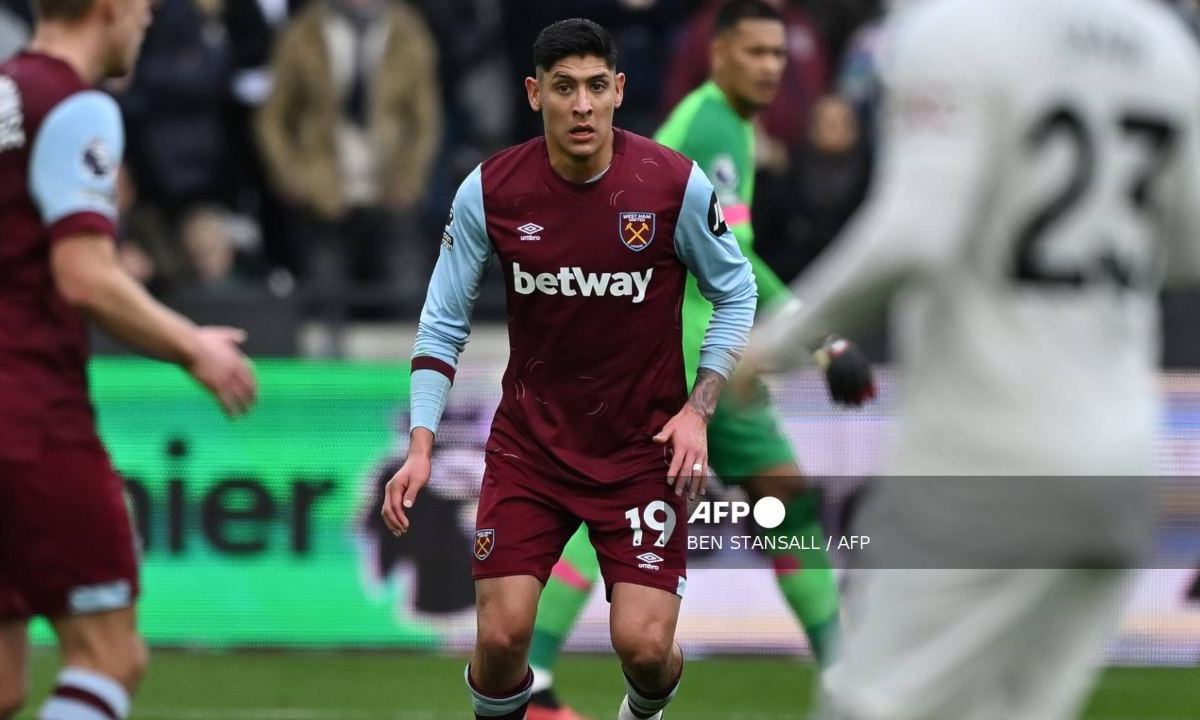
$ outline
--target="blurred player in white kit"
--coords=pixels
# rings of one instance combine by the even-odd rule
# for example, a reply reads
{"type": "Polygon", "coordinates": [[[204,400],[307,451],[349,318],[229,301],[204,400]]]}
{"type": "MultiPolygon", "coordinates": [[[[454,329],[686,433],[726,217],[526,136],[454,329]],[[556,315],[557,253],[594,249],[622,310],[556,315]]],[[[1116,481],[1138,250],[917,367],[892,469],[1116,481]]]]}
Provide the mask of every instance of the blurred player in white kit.
{"type": "Polygon", "coordinates": [[[1200,53],[1181,22],[1156,0],[930,0],[898,15],[885,63],[887,100],[882,161],[871,199],[846,233],[794,289],[806,306],[760,325],[747,354],[744,375],[797,366],[832,328],[848,331],[891,308],[902,389],[899,434],[886,469],[887,475],[941,477],[938,484],[897,477],[882,480],[861,511],[889,538],[894,564],[862,573],[840,659],[823,676],[821,717],[842,720],[1045,720],[1077,716],[1119,615],[1123,582],[1145,546],[1151,517],[1149,495],[1135,478],[1149,476],[1160,408],[1156,384],[1159,347],[1157,293],[1164,283],[1194,283],[1200,276],[1200,53]],[[992,533],[975,561],[963,552],[978,525],[992,533]],[[1011,476],[1056,476],[1036,483],[1011,476]],[[995,476],[958,483],[953,476],[995,476]]]}

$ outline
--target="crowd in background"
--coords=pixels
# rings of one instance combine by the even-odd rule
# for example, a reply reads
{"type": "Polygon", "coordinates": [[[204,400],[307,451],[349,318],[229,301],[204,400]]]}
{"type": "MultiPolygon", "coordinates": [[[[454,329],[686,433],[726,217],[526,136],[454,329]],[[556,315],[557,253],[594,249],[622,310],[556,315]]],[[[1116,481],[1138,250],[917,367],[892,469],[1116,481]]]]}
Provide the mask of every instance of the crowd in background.
{"type": "MultiPolygon", "coordinates": [[[[121,186],[121,254],[130,270],[161,296],[182,291],[212,295],[259,291],[307,297],[307,313],[318,316],[411,317],[420,303],[456,183],[491,152],[541,133],[540,118],[527,106],[521,79],[532,72],[532,44],[540,28],[562,17],[588,16],[614,31],[628,85],[618,125],[649,136],[679,99],[707,78],[708,48],[717,0],[160,0],[133,78],[108,84],[122,106],[127,126],[127,151],[121,186]]],[[[785,276],[795,275],[833,237],[864,195],[870,162],[869,114],[874,41],[869,30],[880,11],[879,0],[777,0],[787,18],[789,66],[778,101],[760,119],[756,221],[761,252],[785,276]]],[[[8,56],[26,42],[32,22],[29,0],[0,0],[0,55],[8,56]]],[[[482,304],[499,302],[500,288],[493,283],[482,304]]]]}
{"type": "MultiPolygon", "coordinates": [[[[262,292],[306,298],[305,313],[325,317],[414,317],[435,258],[442,224],[457,183],[488,154],[541,133],[540,117],[528,109],[521,79],[532,72],[532,44],[540,28],[561,17],[588,17],[608,27],[617,39],[628,88],[616,124],[648,136],[679,99],[707,78],[708,45],[719,0],[160,0],[135,74],[106,86],[121,102],[127,126],[127,149],[121,184],[121,255],[129,269],[159,295],[188,291],[218,298],[233,292],[262,292]]],[[[799,272],[833,239],[865,195],[871,164],[873,107],[879,94],[877,65],[883,0],[773,0],[786,14],[789,64],[777,102],[760,117],[754,219],[760,252],[786,280],[799,272]]],[[[29,0],[0,0],[0,57],[16,52],[27,38],[32,21],[29,0]]],[[[480,304],[502,303],[502,288],[493,281],[480,304]]]]}
{"type": "MultiPolygon", "coordinates": [[[[541,27],[563,17],[589,17],[613,30],[628,83],[617,125],[651,135],[670,108],[707,76],[709,41],[718,0],[160,0],[134,77],[108,84],[126,114],[127,150],[121,185],[121,255],[129,269],[157,293],[191,292],[217,296],[249,290],[305,294],[312,315],[352,313],[354,317],[411,317],[419,303],[437,251],[439,230],[458,181],[490,153],[541,133],[540,118],[528,109],[521,79],[532,71],[532,44],[541,27]]],[[[872,41],[869,29],[881,10],[879,0],[778,0],[788,22],[788,69],[779,99],[760,120],[756,217],[762,254],[786,276],[795,275],[835,234],[863,197],[870,167],[869,118],[872,41]]],[[[0,56],[17,52],[32,24],[29,0],[0,0],[0,56]]]]}

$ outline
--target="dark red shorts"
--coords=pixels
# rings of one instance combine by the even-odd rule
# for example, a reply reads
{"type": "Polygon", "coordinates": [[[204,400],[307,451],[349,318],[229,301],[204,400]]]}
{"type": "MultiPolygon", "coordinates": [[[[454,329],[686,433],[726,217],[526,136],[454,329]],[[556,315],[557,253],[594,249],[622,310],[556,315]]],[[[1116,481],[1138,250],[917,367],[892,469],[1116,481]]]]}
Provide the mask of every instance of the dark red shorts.
{"type": "Polygon", "coordinates": [[[587,484],[563,480],[504,456],[489,454],[477,512],[473,554],[473,575],[475,579],[530,574],[545,584],[569,539],[583,522],[587,525],[591,543],[596,550],[609,599],[615,583],[624,582],[657,588],[683,596],[686,579],[687,497],[676,497],[665,482],[665,467],[613,484],[587,484]]]}
{"type": "Polygon", "coordinates": [[[34,615],[58,617],[107,611],[132,606],[138,594],[137,550],[120,477],[115,473],[105,449],[98,442],[66,445],[48,444],[34,462],[16,462],[0,459],[0,620],[24,619],[34,615]]]}

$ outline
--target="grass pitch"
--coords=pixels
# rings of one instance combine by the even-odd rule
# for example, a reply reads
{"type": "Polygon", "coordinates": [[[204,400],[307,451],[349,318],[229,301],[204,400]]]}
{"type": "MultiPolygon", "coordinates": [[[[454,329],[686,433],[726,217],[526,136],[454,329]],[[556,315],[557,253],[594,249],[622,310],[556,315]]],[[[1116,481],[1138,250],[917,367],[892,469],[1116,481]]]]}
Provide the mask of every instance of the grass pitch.
{"type": "MultiPolygon", "coordinates": [[[[462,680],[464,658],[412,654],[272,652],[195,653],[158,650],[152,657],[151,668],[135,706],[131,720],[460,720],[471,717],[462,680]]],[[[781,658],[724,658],[689,661],[680,694],[668,713],[674,720],[802,720],[812,699],[813,666],[781,658]]],[[[1195,720],[1200,717],[1200,668],[1166,668],[1158,669],[1108,669],[1085,715],[1089,720],[1195,720]]],[[[612,720],[623,691],[616,660],[609,656],[566,656],[556,674],[562,697],[597,720],[612,720]]],[[[33,702],[19,718],[33,720],[34,710],[53,680],[55,657],[53,652],[39,649],[33,657],[33,702]]]]}

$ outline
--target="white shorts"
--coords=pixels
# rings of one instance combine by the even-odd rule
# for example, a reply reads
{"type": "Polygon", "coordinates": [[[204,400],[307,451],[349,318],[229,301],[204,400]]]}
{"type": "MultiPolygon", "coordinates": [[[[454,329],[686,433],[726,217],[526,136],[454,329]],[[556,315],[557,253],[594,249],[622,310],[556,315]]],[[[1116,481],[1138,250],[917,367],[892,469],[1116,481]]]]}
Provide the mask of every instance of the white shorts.
{"type": "Polygon", "coordinates": [[[1096,676],[1096,664],[1119,619],[1123,588],[1130,571],[1115,569],[1096,570],[1012,569],[877,569],[855,571],[847,611],[848,625],[840,655],[822,676],[822,707],[817,716],[826,720],[1061,720],[1076,717],[1096,676]]]}

